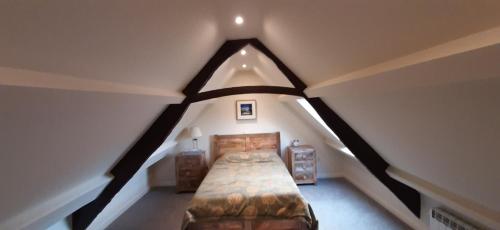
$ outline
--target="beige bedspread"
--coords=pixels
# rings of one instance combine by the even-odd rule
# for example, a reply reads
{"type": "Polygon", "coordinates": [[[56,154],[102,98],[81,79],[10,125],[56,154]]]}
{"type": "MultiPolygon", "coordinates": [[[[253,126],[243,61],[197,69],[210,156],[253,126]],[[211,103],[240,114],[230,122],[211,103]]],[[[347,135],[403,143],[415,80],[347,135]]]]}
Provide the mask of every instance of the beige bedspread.
{"type": "Polygon", "coordinates": [[[262,218],[274,218],[287,219],[296,218],[305,221],[308,225],[311,224],[311,218],[306,201],[301,195],[297,187],[282,161],[276,153],[271,151],[260,151],[251,153],[228,153],[218,159],[214,164],[195,194],[186,212],[183,225],[183,230],[189,223],[201,220],[219,220],[225,218],[255,219],[262,218]]]}

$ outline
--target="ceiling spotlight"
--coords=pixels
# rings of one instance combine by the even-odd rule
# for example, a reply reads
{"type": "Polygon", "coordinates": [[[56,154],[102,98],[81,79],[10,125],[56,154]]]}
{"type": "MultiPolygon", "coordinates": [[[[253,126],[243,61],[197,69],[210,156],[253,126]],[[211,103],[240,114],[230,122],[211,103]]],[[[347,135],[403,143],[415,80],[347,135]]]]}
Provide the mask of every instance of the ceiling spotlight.
{"type": "Polygon", "coordinates": [[[244,20],[242,16],[238,16],[234,18],[236,19],[234,20],[237,25],[242,25],[244,22],[244,20]]]}
{"type": "Polygon", "coordinates": [[[242,64],[242,68],[247,68],[247,65],[246,64],[242,64]]]}
{"type": "Polygon", "coordinates": [[[247,51],[244,49],[243,48],[240,52],[240,54],[244,56],[245,55],[247,54],[247,51]]]}

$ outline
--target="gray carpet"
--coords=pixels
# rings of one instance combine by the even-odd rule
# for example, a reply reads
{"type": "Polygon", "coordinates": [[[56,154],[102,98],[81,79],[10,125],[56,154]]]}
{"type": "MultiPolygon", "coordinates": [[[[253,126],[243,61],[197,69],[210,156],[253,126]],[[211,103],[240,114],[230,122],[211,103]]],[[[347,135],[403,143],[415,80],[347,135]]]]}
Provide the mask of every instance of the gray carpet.
{"type": "MultiPolygon", "coordinates": [[[[303,185],[299,187],[303,195],[310,203],[314,211],[319,222],[320,229],[324,230],[365,229],[378,229],[382,230],[399,229],[411,229],[344,179],[320,179],[316,185],[303,185]]],[[[119,230],[132,230],[139,229],[143,230],[164,229],[180,229],[181,222],[185,209],[193,194],[192,193],[176,194],[173,187],[154,188],[110,225],[108,229],[119,230]]]]}

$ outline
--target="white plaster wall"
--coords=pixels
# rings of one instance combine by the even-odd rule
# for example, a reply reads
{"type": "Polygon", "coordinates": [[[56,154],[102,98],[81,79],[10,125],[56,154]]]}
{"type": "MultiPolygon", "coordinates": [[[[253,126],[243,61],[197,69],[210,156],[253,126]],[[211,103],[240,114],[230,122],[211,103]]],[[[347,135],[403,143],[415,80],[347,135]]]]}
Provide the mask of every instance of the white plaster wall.
{"type": "MultiPolygon", "coordinates": [[[[408,89],[374,93],[356,92],[340,97],[326,97],[325,101],[335,110],[392,165],[429,182],[473,201],[492,210],[500,211],[500,178],[498,167],[500,156],[498,146],[500,130],[500,77],[490,79],[474,80],[457,83],[423,87],[413,87],[408,89]]],[[[378,84],[390,84],[390,81],[379,81],[378,84]]]]}
{"type": "Polygon", "coordinates": [[[71,222],[70,218],[66,218],[64,219],[59,221],[47,228],[46,230],[71,230],[71,222]]]}
{"type": "Polygon", "coordinates": [[[389,62],[352,73],[328,87],[322,89],[321,97],[393,166],[403,173],[395,174],[398,179],[440,202],[429,202],[429,199],[423,199],[423,214],[427,215],[431,206],[444,204],[464,218],[497,230],[500,223],[500,182],[498,139],[500,135],[500,66],[497,61],[500,57],[500,46],[498,42],[498,29],[477,34],[389,62]],[[408,65],[385,72],[380,70],[398,63],[408,65]],[[427,58],[412,66],[408,64],[423,57],[427,58]],[[451,56],[436,57],[441,52],[451,56]],[[451,55],[450,51],[457,52],[451,55]]]}
{"type": "Polygon", "coordinates": [[[149,169],[150,175],[150,183],[152,187],[165,186],[174,186],[176,182],[175,181],[175,154],[179,151],[176,151],[171,154],[166,155],[163,159],[159,161],[149,169]]]}
{"type": "MultiPolygon", "coordinates": [[[[316,148],[318,160],[318,173],[320,177],[334,176],[337,163],[331,150],[325,143],[322,136],[307,123],[293,113],[294,111],[278,100],[276,95],[267,95],[250,94],[246,95],[242,95],[227,97],[221,99],[207,108],[198,119],[193,122],[190,126],[199,126],[203,133],[203,137],[199,139],[199,147],[206,150],[211,150],[211,139],[212,135],[225,134],[260,133],[280,131],[281,136],[281,148],[282,154],[293,139],[299,139],[302,144],[311,144],[316,148]],[[257,120],[236,120],[235,100],[254,99],[257,101],[257,120]]],[[[190,139],[184,139],[179,143],[179,147],[183,150],[191,149],[192,144],[190,139]]]]}
{"type": "Polygon", "coordinates": [[[112,200],[94,220],[91,225],[86,229],[91,230],[97,230],[104,229],[129,208],[137,201],[141,198],[148,192],[150,187],[148,181],[148,174],[146,169],[142,168],[130,179],[120,191],[112,200]]]}
{"type": "Polygon", "coordinates": [[[372,174],[366,168],[362,163],[348,155],[337,152],[342,156],[341,160],[342,164],[342,173],[344,177],[367,195],[377,202],[412,228],[418,230],[423,230],[428,229],[425,224],[410,211],[395,195],[372,174]]]}
{"type": "Polygon", "coordinates": [[[146,97],[139,96],[54,90],[20,87],[0,86],[0,180],[3,184],[0,188],[0,223],[7,221],[20,214],[28,211],[48,200],[52,199],[92,178],[102,177],[148,126],[164,107],[162,103],[148,101],[146,97]]]}
{"type": "MultiPolygon", "coordinates": [[[[279,131],[281,134],[281,145],[282,155],[292,139],[299,139],[302,144],[311,144],[316,148],[318,160],[318,173],[319,177],[332,177],[338,175],[340,168],[340,164],[337,159],[339,155],[333,154],[333,150],[326,145],[323,136],[301,116],[295,110],[290,108],[285,102],[279,101],[277,95],[259,94],[247,94],[224,97],[218,99],[214,103],[210,104],[200,113],[199,117],[185,128],[197,126],[202,130],[203,135],[199,140],[199,148],[203,149],[207,151],[207,158],[211,163],[211,139],[213,135],[255,133],[275,132],[279,131]],[[236,120],[236,100],[242,100],[244,99],[255,99],[257,102],[257,120],[236,120]]],[[[175,183],[174,160],[173,156],[167,156],[164,160],[160,161],[154,168],[154,175],[152,184],[157,185],[172,185],[175,183]]],[[[251,71],[238,72],[225,86],[259,85],[263,84],[262,80],[251,71]]],[[[192,142],[186,130],[176,138],[179,142],[177,146],[177,152],[192,149],[192,142]]]]}
{"type": "MultiPolygon", "coordinates": [[[[141,198],[148,192],[150,187],[148,181],[148,174],[146,169],[142,168],[130,179],[120,191],[95,219],[92,223],[87,229],[90,230],[96,230],[105,229],[115,220],[136,202],[141,198]]],[[[62,219],[48,227],[47,230],[71,230],[71,216],[69,216],[63,219],[62,219]]]]}
{"type": "MultiPolygon", "coordinates": [[[[473,225],[482,229],[496,229],[495,223],[490,220],[488,220],[491,226],[471,216],[470,211],[462,208],[459,210],[452,208],[440,201],[432,198],[436,195],[426,192],[420,191],[421,206],[420,213],[420,218],[418,218],[410,211],[407,208],[392,192],[367,170],[360,162],[353,158],[344,154],[337,152],[337,153],[342,155],[341,161],[342,163],[342,176],[344,177],[367,195],[377,202],[401,220],[414,229],[421,230],[429,229],[430,223],[430,218],[429,216],[431,209],[438,207],[443,208],[459,218],[473,225]]],[[[482,215],[481,219],[487,218],[482,215]]]]}
{"type": "MultiPolygon", "coordinates": [[[[175,185],[175,174],[173,170],[175,166],[174,161],[175,154],[179,151],[177,146],[174,148],[168,149],[165,157],[154,164],[148,169],[149,173],[149,180],[152,187],[156,186],[175,185]]],[[[190,126],[188,125],[195,120],[200,114],[211,102],[207,101],[208,102],[203,102],[195,103],[191,104],[187,110],[182,118],[176,126],[166,141],[170,141],[177,142],[181,140],[185,136],[186,128],[190,126]]]]}

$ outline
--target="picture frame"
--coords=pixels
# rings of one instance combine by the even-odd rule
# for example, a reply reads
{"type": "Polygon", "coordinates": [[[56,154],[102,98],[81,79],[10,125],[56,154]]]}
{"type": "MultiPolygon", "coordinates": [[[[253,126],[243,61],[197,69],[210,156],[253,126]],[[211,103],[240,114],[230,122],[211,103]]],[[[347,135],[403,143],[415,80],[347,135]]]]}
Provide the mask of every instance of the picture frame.
{"type": "Polygon", "coordinates": [[[257,119],[257,109],[256,100],[237,100],[236,103],[236,119],[239,120],[253,120],[257,119]]]}

